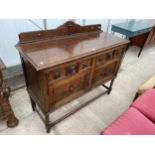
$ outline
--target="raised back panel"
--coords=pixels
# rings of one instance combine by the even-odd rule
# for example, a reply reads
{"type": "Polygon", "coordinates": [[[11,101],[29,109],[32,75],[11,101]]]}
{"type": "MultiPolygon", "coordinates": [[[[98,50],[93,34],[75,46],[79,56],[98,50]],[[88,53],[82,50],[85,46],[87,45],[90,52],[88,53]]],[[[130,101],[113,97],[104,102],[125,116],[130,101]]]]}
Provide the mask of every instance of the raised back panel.
{"type": "Polygon", "coordinates": [[[80,33],[84,33],[96,31],[101,31],[101,25],[99,24],[95,25],[83,26],[78,25],[71,21],[69,21],[60,26],[56,29],[49,30],[45,30],[29,32],[20,33],[19,36],[20,43],[32,42],[35,41],[51,38],[63,37],[64,36],[76,34],[80,33]]]}
{"type": "Polygon", "coordinates": [[[67,27],[68,29],[68,35],[76,34],[81,33],[85,33],[95,31],[101,31],[101,25],[100,24],[92,25],[85,26],[81,26],[71,21],[69,21],[65,23],[59,27],[58,26],[58,30],[59,28],[63,28],[67,27]]]}
{"type": "Polygon", "coordinates": [[[68,29],[66,28],[58,28],[60,29],[45,30],[38,31],[28,32],[20,33],[19,36],[20,43],[31,42],[40,40],[50,38],[60,37],[63,36],[68,35],[68,29]]]}

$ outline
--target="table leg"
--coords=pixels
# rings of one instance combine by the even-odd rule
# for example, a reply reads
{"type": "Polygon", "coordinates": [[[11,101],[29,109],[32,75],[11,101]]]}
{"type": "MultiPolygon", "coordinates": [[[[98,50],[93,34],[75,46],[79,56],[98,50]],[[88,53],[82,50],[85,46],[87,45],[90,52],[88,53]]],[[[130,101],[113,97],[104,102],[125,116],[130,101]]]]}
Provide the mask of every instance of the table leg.
{"type": "Polygon", "coordinates": [[[46,114],[45,119],[46,130],[47,134],[48,132],[49,134],[51,129],[50,122],[49,114],[46,114]]]}
{"type": "Polygon", "coordinates": [[[102,86],[106,88],[108,90],[107,93],[108,94],[110,94],[112,90],[112,88],[115,78],[113,78],[110,83],[110,86],[109,87],[103,84],[102,86]]]}
{"type": "Polygon", "coordinates": [[[139,53],[138,52],[138,56],[139,58],[142,52],[143,48],[144,47],[141,47],[139,53]]]}
{"type": "Polygon", "coordinates": [[[36,109],[36,104],[31,97],[30,98],[32,109],[34,112],[36,109]]]}

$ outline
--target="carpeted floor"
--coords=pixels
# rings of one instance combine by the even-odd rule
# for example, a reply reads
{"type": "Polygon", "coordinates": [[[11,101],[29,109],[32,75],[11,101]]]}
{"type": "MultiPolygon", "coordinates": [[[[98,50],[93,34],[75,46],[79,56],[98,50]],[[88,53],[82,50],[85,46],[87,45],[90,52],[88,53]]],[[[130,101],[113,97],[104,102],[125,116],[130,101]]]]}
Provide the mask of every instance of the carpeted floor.
{"type": "MultiPolygon", "coordinates": [[[[121,68],[117,78],[116,79],[114,84],[112,93],[109,95],[104,95],[93,102],[87,106],[66,119],[61,122],[52,128],[50,134],[53,135],[98,135],[102,129],[106,127],[126,110],[132,102],[138,87],[140,85],[146,80],[154,74],[155,74],[155,47],[153,44],[146,47],[145,48],[140,58],[137,58],[137,53],[138,55],[139,48],[135,47],[130,47],[121,66],[121,68]]],[[[22,87],[22,89],[12,92],[10,99],[11,104],[16,115],[19,119],[19,125],[15,128],[11,129],[7,127],[5,121],[0,123],[0,135],[25,134],[42,134],[40,135],[46,134],[46,131],[44,125],[39,117],[36,113],[32,112],[28,95],[26,89],[22,87]]],[[[70,105],[75,105],[79,103],[83,102],[99,93],[103,92],[104,90],[101,86],[93,91],[77,100],[70,103],[70,105]]],[[[61,114],[69,109],[71,107],[67,106],[60,110],[55,113],[55,116],[50,116],[53,118],[57,116],[57,114],[61,114]]]]}

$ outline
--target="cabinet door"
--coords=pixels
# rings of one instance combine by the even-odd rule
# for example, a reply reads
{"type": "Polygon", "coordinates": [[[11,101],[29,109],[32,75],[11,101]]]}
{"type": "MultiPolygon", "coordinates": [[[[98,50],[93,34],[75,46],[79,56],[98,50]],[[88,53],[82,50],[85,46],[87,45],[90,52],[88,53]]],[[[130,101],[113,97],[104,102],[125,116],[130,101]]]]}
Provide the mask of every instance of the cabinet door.
{"type": "Polygon", "coordinates": [[[77,74],[79,75],[73,76],[71,77],[56,83],[50,86],[49,87],[49,92],[50,96],[53,96],[53,98],[51,98],[51,107],[52,109],[56,109],[61,106],[65,104],[79,96],[79,95],[84,93],[86,89],[88,79],[89,75],[89,71],[81,73],[77,74]]]}

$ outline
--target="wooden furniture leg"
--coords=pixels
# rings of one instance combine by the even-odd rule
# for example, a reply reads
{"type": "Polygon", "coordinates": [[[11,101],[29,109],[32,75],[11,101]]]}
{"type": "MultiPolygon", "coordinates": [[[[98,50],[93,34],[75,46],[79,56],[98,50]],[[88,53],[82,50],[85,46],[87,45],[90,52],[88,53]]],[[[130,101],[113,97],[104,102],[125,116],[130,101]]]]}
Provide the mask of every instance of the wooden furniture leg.
{"type": "Polygon", "coordinates": [[[51,127],[50,123],[49,114],[46,114],[45,118],[46,128],[47,133],[50,133],[51,127]]]}
{"type": "Polygon", "coordinates": [[[8,120],[7,121],[7,126],[11,128],[12,128],[18,125],[18,121],[19,122],[17,118],[15,117],[14,112],[13,112],[9,102],[10,90],[9,88],[1,88],[0,95],[0,99],[1,103],[0,104],[2,105],[0,105],[2,109],[4,112],[3,120],[4,119],[8,120]]]}
{"type": "Polygon", "coordinates": [[[113,78],[110,83],[110,86],[109,87],[103,84],[102,86],[108,90],[107,93],[108,94],[110,94],[112,90],[112,88],[115,78],[113,78]]]}
{"type": "Polygon", "coordinates": [[[141,54],[145,45],[147,44],[146,41],[147,43],[147,39],[149,35],[149,32],[143,34],[130,38],[129,38],[131,42],[131,44],[136,46],[140,47],[140,50],[138,54],[138,56],[139,58],[141,54]]]}
{"type": "Polygon", "coordinates": [[[32,109],[34,112],[36,109],[36,104],[31,97],[30,98],[32,109]]]}
{"type": "Polygon", "coordinates": [[[3,79],[2,70],[6,68],[5,65],[1,59],[0,60],[0,120],[7,120],[7,126],[11,128],[17,126],[18,124],[18,120],[15,116],[13,111],[12,110],[10,103],[9,104],[10,88],[8,87],[6,87],[3,79]]]}
{"type": "Polygon", "coordinates": [[[138,56],[139,58],[143,50],[144,46],[142,48],[141,46],[139,53],[138,52],[138,56]]]}

